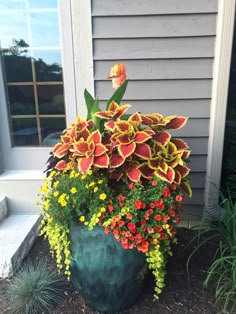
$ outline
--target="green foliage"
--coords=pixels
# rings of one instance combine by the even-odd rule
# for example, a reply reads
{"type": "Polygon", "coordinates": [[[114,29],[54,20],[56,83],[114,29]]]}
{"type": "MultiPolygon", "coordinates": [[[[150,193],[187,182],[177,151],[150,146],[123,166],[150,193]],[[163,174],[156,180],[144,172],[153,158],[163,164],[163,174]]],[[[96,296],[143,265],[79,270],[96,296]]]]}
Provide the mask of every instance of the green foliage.
{"type": "Polygon", "coordinates": [[[87,108],[87,121],[91,119],[94,121],[95,128],[100,130],[100,125],[101,119],[97,117],[94,116],[95,113],[101,111],[101,110],[99,107],[99,101],[98,99],[94,99],[90,93],[89,93],[86,88],[84,91],[84,97],[87,108]]]}
{"type": "Polygon", "coordinates": [[[42,261],[38,261],[35,265],[29,263],[20,270],[18,272],[13,278],[9,287],[6,293],[9,298],[11,303],[12,313],[24,314],[51,313],[52,306],[56,305],[62,300],[64,296],[64,292],[65,282],[56,271],[48,271],[46,265],[42,261]]]}
{"type": "Polygon", "coordinates": [[[210,215],[205,215],[202,220],[200,225],[195,228],[198,232],[192,241],[197,240],[197,246],[188,258],[187,265],[187,269],[189,272],[189,263],[194,254],[204,245],[213,240],[216,245],[216,250],[214,260],[208,270],[208,274],[204,282],[204,286],[208,287],[211,281],[216,286],[214,287],[216,303],[223,304],[223,311],[229,313],[236,313],[236,203],[232,201],[231,197],[226,198],[220,193],[221,202],[219,206],[223,212],[222,217],[218,219],[211,220],[210,215]]]}
{"type": "Polygon", "coordinates": [[[128,84],[128,80],[126,80],[114,93],[111,97],[107,102],[107,105],[106,110],[108,110],[109,104],[113,101],[114,101],[118,104],[120,104],[121,101],[124,95],[128,84]]]}

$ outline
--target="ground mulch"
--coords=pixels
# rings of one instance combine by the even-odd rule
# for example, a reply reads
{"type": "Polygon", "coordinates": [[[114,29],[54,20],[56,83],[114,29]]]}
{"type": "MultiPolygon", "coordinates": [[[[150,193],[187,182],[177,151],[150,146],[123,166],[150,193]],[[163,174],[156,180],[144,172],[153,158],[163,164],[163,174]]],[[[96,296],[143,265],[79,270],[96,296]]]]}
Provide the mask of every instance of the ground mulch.
{"type": "MultiPolygon", "coordinates": [[[[191,263],[189,280],[186,270],[186,262],[189,255],[196,245],[192,243],[186,250],[185,248],[193,236],[193,231],[180,227],[177,233],[178,244],[173,247],[173,257],[170,258],[167,268],[168,272],[166,276],[166,287],[164,288],[159,301],[153,302],[153,278],[150,276],[145,285],[143,293],[135,305],[121,313],[126,314],[165,314],[169,313],[178,314],[187,314],[192,313],[211,314],[220,312],[220,308],[214,304],[213,291],[204,291],[203,286],[203,282],[206,277],[208,266],[213,261],[214,251],[213,247],[209,244],[202,248],[193,258],[191,263]]],[[[67,282],[65,294],[65,301],[49,313],[55,314],[98,314],[99,312],[93,310],[86,306],[85,302],[78,291],[75,290],[71,284],[67,282]]],[[[55,263],[50,254],[48,244],[42,238],[38,238],[35,242],[27,258],[34,262],[37,259],[41,259],[47,263],[49,269],[55,269],[55,263]]],[[[11,306],[4,294],[4,292],[9,284],[9,279],[0,280],[0,314],[11,314],[11,306]]]]}

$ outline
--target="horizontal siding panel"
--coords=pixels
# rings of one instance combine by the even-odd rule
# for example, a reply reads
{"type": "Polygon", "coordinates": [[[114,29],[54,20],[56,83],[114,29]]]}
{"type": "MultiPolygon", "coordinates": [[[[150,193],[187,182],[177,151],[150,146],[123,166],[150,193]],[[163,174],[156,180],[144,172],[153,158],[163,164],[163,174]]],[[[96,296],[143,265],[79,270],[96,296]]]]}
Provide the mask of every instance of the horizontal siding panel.
{"type": "MultiPolygon", "coordinates": [[[[208,78],[212,78],[212,74],[213,58],[207,58],[205,59],[172,59],[164,60],[166,59],[156,60],[125,60],[115,61],[118,63],[125,63],[129,79],[133,80],[168,79],[193,79],[208,78]]],[[[103,80],[107,77],[107,73],[113,65],[115,63],[112,61],[95,61],[94,70],[95,80],[103,80]]]]}
{"type": "Polygon", "coordinates": [[[202,205],[204,204],[204,189],[193,189],[192,197],[191,198],[187,196],[185,196],[185,201],[183,202],[187,205],[188,204],[199,205],[197,204],[202,205]]]}
{"type": "Polygon", "coordinates": [[[147,38],[154,37],[174,37],[197,36],[215,35],[216,29],[216,14],[206,14],[202,15],[196,14],[190,15],[174,15],[152,16],[131,16],[127,17],[123,16],[117,17],[93,17],[93,38],[139,38],[143,37],[147,38]]]}
{"type": "MultiPolygon", "coordinates": [[[[125,95],[127,99],[178,99],[211,98],[211,90],[212,80],[201,79],[203,80],[171,80],[149,81],[130,81],[129,86],[127,90],[125,95]]],[[[109,98],[112,92],[112,89],[110,81],[96,81],[95,84],[96,95],[101,99],[105,100],[109,98]]]]}
{"type": "Polygon", "coordinates": [[[94,53],[94,60],[106,60],[129,59],[148,59],[152,58],[154,59],[161,58],[165,59],[174,58],[189,58],[212,57],[214,56],[214,43],[215,37],[189,37],[184,38],[159,38],[127,39],[93,39],[94,53]]]}
{"type": "Polygon", "coordinates": [[[217,12],[217,0],[180,0],[182,1],[176,0],[128,0],[130,1],[124,0],[92,0],[92,14],[95,15],[139,15],[166,14],[192,13],[202,13],[217,12]]]}
{"type": "Polygon", "coordinates": [[[192,173],[197,172],[205,172],[206,170],[207,157],[206,155],[202,156],[198,156],[195,155],[191,156],[190,161],[188,163],[188,167],[191,169],[192,173]]]}
{"type": "Polygon", "coordinates": [[[208,152],[208,138],[206,137],[204,138],[182,138],[188,145],[191,151],[191,154],[194,155],[200,155],[207,154],[208,152]]]}
{"type": "Polygon", "coordinates": [[[176,130],[171,131],[171,133],[173,136],[180,137],[197,137],[195,138],[202,137],[207,137],[209,134],[209,119],[189,119],[187,124],[182,128],[181,129],[174,131],[176,130]]]}
{"type": "Polygon", "coordinates": [[[200,173],[194,172],[190,172],[190,174],[191,184],[192,188],[199,188],[203,189],[205,186],[206,177],[206,173],[204,172],[198,172],[200,173]]]}
{"type": "Polygon", "coordinates": [[[197,220],[201,219],[203,212],[203,205],[199,204],[200,205],[192,205],[184,204],[183,209],[183,211],[181,215],[182,216],[182,220],[187,220],[185,219],[193,220],[197,220]]]}
{"type": "Polygon", "coordinates": [[[192,118],[209,118],[210,114],[210,99],[185,99],[175,100],[177,99],[172,100],[166,99],[168,100],[131,100],[123,101],[132,105],[132,112],[139,111],[145,113],[151,113],[155,112],[159,113],[163,115],[183,115],[192,118]]]}

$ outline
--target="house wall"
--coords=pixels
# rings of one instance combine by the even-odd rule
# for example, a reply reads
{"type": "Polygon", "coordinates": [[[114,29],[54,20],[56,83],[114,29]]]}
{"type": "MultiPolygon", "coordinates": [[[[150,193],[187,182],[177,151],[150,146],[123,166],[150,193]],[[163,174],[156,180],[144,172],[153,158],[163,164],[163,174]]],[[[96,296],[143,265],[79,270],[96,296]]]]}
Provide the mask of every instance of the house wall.
{"type": "Polygon", "coordinates": [[[214,47],[216,31],[217,0],[183,0],[179,1],[173,0],[148,0],[142,1],[132,0],[128,1],[122,0],[91,0],[92,14],[92,24],[94,75],[95,95],[104,101],[109,98],[112,92],[111,83],[106,80],[107,72],[114,63],[121,62],[126,64],[129,81],[129,85],[123,101],[133,104],[133,111],[156,112],[166,115],[182,115],[190,117],[188,123],[182,130],[171,132],[175,136],[180,136],[188,143],[192,151],[190,166],[193,191],[192,199],[187,198],[184,210],[186,219],[197,219],[201,216],[204,202],[209,130],[210,109],[212,89],[212,72],[214,57],[214,47]]]}

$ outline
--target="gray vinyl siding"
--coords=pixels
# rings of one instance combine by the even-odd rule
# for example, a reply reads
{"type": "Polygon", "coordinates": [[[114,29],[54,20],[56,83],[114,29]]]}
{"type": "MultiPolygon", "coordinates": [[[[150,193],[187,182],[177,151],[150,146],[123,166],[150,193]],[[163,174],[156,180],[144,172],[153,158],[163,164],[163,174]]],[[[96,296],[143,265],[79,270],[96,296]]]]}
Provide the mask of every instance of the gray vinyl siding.
{"type": "Polygon", "coordinates": [[[201,216],[204,202],[204,192],[206,176],[206,166],[208,145],[210,110],[212,87],[212,71],[214,59],[214,47],[216,30],[217,8],[217,0],[130,0],[92,0],[93,57],[94,61],[94,75],[95,93],[101,100],[103,105],[113,91],[110,82],[106,80],[110,67],[115,63],[121,62],[126,64],[129,84],[124,101],[133,105],[132,111],[141,111],[146,113],[157,112],[166,115],[181,115],[190,117],[187,125],[182,129],[171,132],[174,136],[182,137],[189,145],[192,152],[189,164],[193,190],[193,197],[185,200],[184,214],[186,219],[197,219],[201,216]]]}

